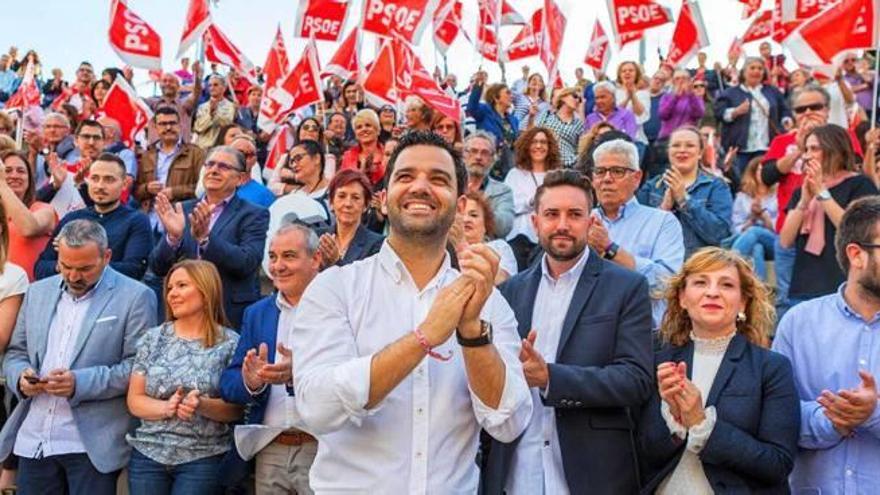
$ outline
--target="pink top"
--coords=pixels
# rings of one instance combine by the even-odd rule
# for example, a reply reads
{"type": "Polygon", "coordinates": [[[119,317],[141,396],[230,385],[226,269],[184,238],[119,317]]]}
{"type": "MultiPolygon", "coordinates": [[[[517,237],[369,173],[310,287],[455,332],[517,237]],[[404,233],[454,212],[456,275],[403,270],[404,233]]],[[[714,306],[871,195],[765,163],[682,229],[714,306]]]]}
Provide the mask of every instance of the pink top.
{"type": "MultiPolygon", "coordinates": [[[[15,225],[10,218],[9,223],[10,248],[8,261],[17,265],[23,268],[27,274],[29,282],[34,280],[34,266],[39,256],[51,239],[51,233],[33,237],[26,237],[20,234],[15,225]]],[[[35,201],[28,210],[33,213],[48,208],[54,211],[50,204],[35,201]]],[[[56,223],[58,219],[55,213],[56,223]]]]}

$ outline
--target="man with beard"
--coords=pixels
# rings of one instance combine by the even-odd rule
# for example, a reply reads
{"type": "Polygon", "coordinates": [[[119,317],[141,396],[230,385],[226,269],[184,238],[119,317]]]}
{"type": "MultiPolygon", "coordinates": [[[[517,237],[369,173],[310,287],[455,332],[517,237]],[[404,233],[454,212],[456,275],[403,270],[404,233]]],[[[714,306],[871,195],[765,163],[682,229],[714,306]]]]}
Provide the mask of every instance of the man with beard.
{"type": "Polygon", "coordinates": [[[484,494],[561,494],[576,493],[617,494],[638,492],[639,486],[634,437],[633,411],[648,399],[653,387],[653,358],[651,346],[651,308],[646,278],[606,260],[588,248],[588,239],[596,221],[591,215],[592,189],[589,180],[572,170],[550,170],[535,193],[532,221],[545,254],[539,263],[510,279],[500,290],[515,312],[522,344],[519,356],[532,397],[534,412],[526,432],[510,444],[494,440],[489,448],[487,465],[483,471],[484,494]]]}
{"type": "Polygon", "coordinates": [[[464,142],[463,155],[468,174],[468,191],[482,192],[488,200],[492,208],[495,222],[495,236],[503,240],[511,230],[515,215],[514,210],[513,193],[510,187],[506,184],[490,177],[488,173],[495,161],[495,152],[496,148],[494,136],[482,130],[478,130],[467,137],[464,142]]]}
{"type": "Polygon", "coordinates": [[[457,213],[465,210],[466,169],[459,155],[438,134],[413,131],[402,138],[386,169],[389,235],[378,254],[354,264],[326,269],[313,280],[301,298],[293,333],[295,403],[307,430],[318,437],[318,452],[309,477],[314,492],[437,493],[476,493],[480,471],[474,461],[481,428],[500,441],[513,441],[523,431],[531,415],[532,406],[519,361],[513,312],[493,286],[499,258],[484,244],[469,245],[458,252],[459,270],[452,268],[446,249],[447,235],[457,213]]]}
{"type": "Polygon", "coordinates": [[[37,191],[37,200],[48,203],[52,200],[67,178],[68,174],[73,174],[74,185],[79,188],[87,205],[91,203],[85,192],[85,184],[84,180],[92,163],[104,149],[105,133],[103,126],[95,120],[87,119],[80,122],[75,132],[75,149],[68,154],[66,159],[62,161],[56,153],[49,153],[46,159],[50,176],[46,184],[37,191]]]}
{"type": "Polygon", "coordinates": [[[801,406],[800,448],[790,480],[792,491],[798,493],[880,493],[880,412],[875,377],[880,371],[880,340],[875,335],[880,327],[880,237],[880,198],[875,196],[854,201],[846,210],[838,226],[835,242],[837,260],[848,277],[836,293],[804,302],[791,308],[780,321],[773,344],[773,349],[789,358],[792,364],[801,406]]]}
{"type": "Polygon", "coordinates": [[[116,271],[137,280],[142,278],[146,270],[148,257],[152,246],[149,220],[144,214],[122,203],[120,199],[122,193],[130,187],[131,179],[127,174],[124,162],[117,156],[111,153],[102,153],[90,166],[89,175],[86,181],[88,194],[92,202],[91,206],[68,213],[60,221],[53,235],[53,242],[49,243],[41,254],[35,265],[35,275],[38,280],[58,274],[58,248],[54,238],[66,224],[74,220],[87,219],[100,224],[105,230],[112,253],[109,265],[116,271]]]}
{"type": "MultiPolygon", "coordinates": [[[[202,70],[199,62],[195,62],[192,67],[194,80],[192,93],[185,97],[180,96],[180,79],[173,73],[164,73],[159,82],[162,96],[147,98],[146,103],[155,112],[162,107],[167,107],[175,109],[180,119],[180,134],[183,143],[191,143],[192,118],[197,107],[198,99],[201,94],[202,86],[202,70]]],[[[148,141],[153,142],[160,138],[161,130],[154,125],[150,125],[148,129],[148,141]]]]}

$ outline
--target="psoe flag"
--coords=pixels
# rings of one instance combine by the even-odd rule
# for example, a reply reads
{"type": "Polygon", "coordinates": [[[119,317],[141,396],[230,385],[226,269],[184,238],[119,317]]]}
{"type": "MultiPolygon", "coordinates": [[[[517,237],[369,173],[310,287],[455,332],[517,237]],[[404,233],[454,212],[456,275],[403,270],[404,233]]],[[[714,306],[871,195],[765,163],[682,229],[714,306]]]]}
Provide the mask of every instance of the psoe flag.
{"type": "Polygon", "coordinates": [[[425,27],[431,20],[440,0],[364,0],[363,16],[361,25],[364,31],[371,32],[380,36],[392,38],[398,36],[410,43],[418,44],[425,27]]]}
{"type": "Polygon", "coordinates": [[[114,50],[126,64],[136,67],[151,70],[161,70],[161,39],[158,33],[148,24],[127,7],[123,0],[114,0],[111,7],[110,25],[108,31],[109,42],[114,50]]]}
{"type": "Polygon", "coordinates": [[[788,48],[797,63],[812,67],[837,63],[836,58],[848,51],[874,48],[878,44],[878,13],[880,9],[880,0],[843,0],[803,23],[787,38],[784,45],[788,48]]]}
{"type": "Polygon", "coordinates": [[[698,50],[709,45],[708,37],[699,6],[695,1],[683,0],[681,11],[678,18],[666,59],[666,63],[674,67],[682,66],[686,64],[692,56],[696,54],[698,50]]]}

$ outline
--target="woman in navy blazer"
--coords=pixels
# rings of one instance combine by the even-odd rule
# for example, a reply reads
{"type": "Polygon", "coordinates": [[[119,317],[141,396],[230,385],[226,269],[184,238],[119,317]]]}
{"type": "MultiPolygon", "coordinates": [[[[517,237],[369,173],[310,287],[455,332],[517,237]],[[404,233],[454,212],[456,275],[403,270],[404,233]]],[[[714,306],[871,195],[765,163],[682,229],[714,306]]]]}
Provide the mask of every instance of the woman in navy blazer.
{"type": "Polygon", "coordinates": [[[322,267],[326,268],[333,265],[343,266],[374,255],[380,250],[384,237],[366,228],[363,224],[364,215],[371,203],[373,194],[371,182],[362,171],[351,169],[346,169],[338,172],[331,181],[328,187],[328,196],[331,209],[335,217],[335,223],[331,231],[320,236],[319,247],[322,257],[322,267]]]}
{"type": "Polygon", "coordinates": [[[669,282],[666,294],[668,308],[660,330],[660,348],[655,354],[657,369],[657,389],[643,410],[640,432],[641,463],[646,482],[641,493],[789,493],[787,478],[792,469],[797,449],[800,412],[791,366],[787,358],[767,349],[768,333],[775,318],[769,293],[743,258],[731,251],[710,247],[698,251],[669,282]]]}

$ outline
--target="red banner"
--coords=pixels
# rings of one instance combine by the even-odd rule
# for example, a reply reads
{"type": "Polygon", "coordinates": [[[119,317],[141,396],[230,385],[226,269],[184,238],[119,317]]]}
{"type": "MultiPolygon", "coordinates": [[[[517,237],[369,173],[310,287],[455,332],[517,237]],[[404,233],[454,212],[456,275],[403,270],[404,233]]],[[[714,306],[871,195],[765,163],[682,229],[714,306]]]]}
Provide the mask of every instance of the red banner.
{"type": "Polygon", "coordinates": [[[300,0],[294,30],[294,35],[303,38],[309,38],[313,37],[318,40],[336,41],[340,39],[347,18],[349,3],[345,0],[300,0]]]}
{"type": "Polygon", "coordinates": [[[743,19],[748,19],[753,15],[759,10],[761,6],[762,0],[740,0],[740,3],[743,3],[744,5],[743,19]]]}
{"type": "Polygon", "coordinates": [[[433,19],[433,37],[436,48],[445,55],[451,45],[457,37],[460,32],[464,32],[462,28],[462,4],[461,0],[442,0],[436,14],[433,19]]]}
{"type": "Polygon", "coordinates": [[[320,101],[323,97],[319,77],[319,69],[317,59],[317,49],[313,42],[308,44],[300,60],[287,74],[283,79],[278,80],[274,86],[268,88],[261,103],[258,125],[263,131],[270,132],[285,120],[289,114],[299,109],[320,101]]]}
{"type": "Polygon", "coordinates": [[[752,23],[747,29],[741,38],[741,42],[744,44],[768,37],[772,34],[773,28],[773,14],[771,10],[764,10],[759,16],[754,19],[752,23]]]}
{"type": "Polygon", "coordinates": [[[591,67],[597,72],[604,72],[610,58],[610,42],[598,18],[595,22],[593,31],[584,62],[587,65],[591,67]]]}
{"type": "Polygon", "coordinates": [[[36,82],[34,74],[34,68],[32,63],[28,61],[22,81],[15,93],[10,96],[5,104],[4,110],[20,109],[23,113],[27,109],[34,106],[39,106],[41,101],[41,94],[36,82]]]}
{"type": "Polygon", "coordinates": [[[665,62],[673,67],[682,66],[700,49],[709,45],[709,41],[699,6],[696,2],[691,3],[687,0],[683,0],[682,5],[665,62]]]}
{"type": "Polygon", "coordinates": [[[176,58],[180,58],[188,49],[194,43],[201,38],[211,23],[211,19],[207,0],[190,0],[185,22],[185,24],[176,58]]]}
{"type": "Polygon", "coordinates": [[[345,39],[339,46],[337,50],[329,62],[324,68],[320,75],[322,78],[335,75],[345,80],[354,80],[359,76],[360,66],[358,51],[360,37],[359,30],[356,26],[351,31],[345,39]]]}
{"type": "Polygon", "coordinates": [[[503,25],[525,25],[526,23],[525,18],[520,14],[509,4],[507,0],[502,0],[500,24],[503,25]]]}
{"type": "Polygon", "coordinates": [[[417,44],[427,23],[431,18],[440,0],[364,0],[364,7],[361,27],[364,31],[387,37],[400,37],[408,42],[417,44]]]}
{"type": "Polygon", "coordinates": [[[205,32],[203,40],[205,53],[205,59],[210,62],[217,63],[233,68],[253,85],[259,85],[254,64],[223,34],[215,24],[211,24],[205,32]]]}
{"type": "Polygon", "coordinates": [[[644,30],[672,22],[672,16],[668,9],[651,0],[607,0],[612,22],[612,26],[615,36],[619,36],[625,33],[643,32],[644,30]]]}
{"type": "Polygon", "coordinates": [[[839,2],[841,0],[781,0],[780,13],[782,22],[790,22],[798,20],[806,20],[818,14],[823,10],[839,2]]]}
{"type": "Polygon", "coordinates": [[[281,28],[279,23],[276,34],[263,67],[264,83],[267,88],[275,85],[276,81],[285,76],[289,70],[289,62],[281,28]]]}
{"type": "Polygon", "coordinates": [[[542,36],[543,8],[540,8],[534,12],[528,25],[525,25],[507,47],[505,57],[507,61],[512,61],[538,55],[542,36]]]}
{"type": "Polygon", "coordinates": [[[138,97],[134,88],[130,86],[124,77],[117,77],[107,93],[102,105],[96,113],[115,119],[119,124],[123,143],[129,148],[133,148],[135,141],[135,136],[147,126],[153,114],[145,102],[138,97]]]}
{"type": "Polygon", "coordinates": [[[125,63],[132,66],[150,70],[161,70],[161,38],[155,30],[128,8],[123,0],[114,0],[111,4],[110,26],[108,31],[109,41],[111,46],[125,63]]]}
{"type": "Polygon", "coordinates": [[[802,23],[799,27],[786,41],[785,45],[798,63],[809,66],[815,66],[835,64],[837,56],[850,51],[876,47],[878,40],[878,2],[874,0],[844,0],[814,18],[802,23]]]}
{"type": "Polygon", "coordinates": [[[539,51],[539,56],[548,71],[548,80],[553,81],[558,77],[558,59],[561,49],[567,22],[566,18],[553,0],[544,0],[544,11],[542,23],[544,27],[544,34],[541,40],[539,51]]]}

